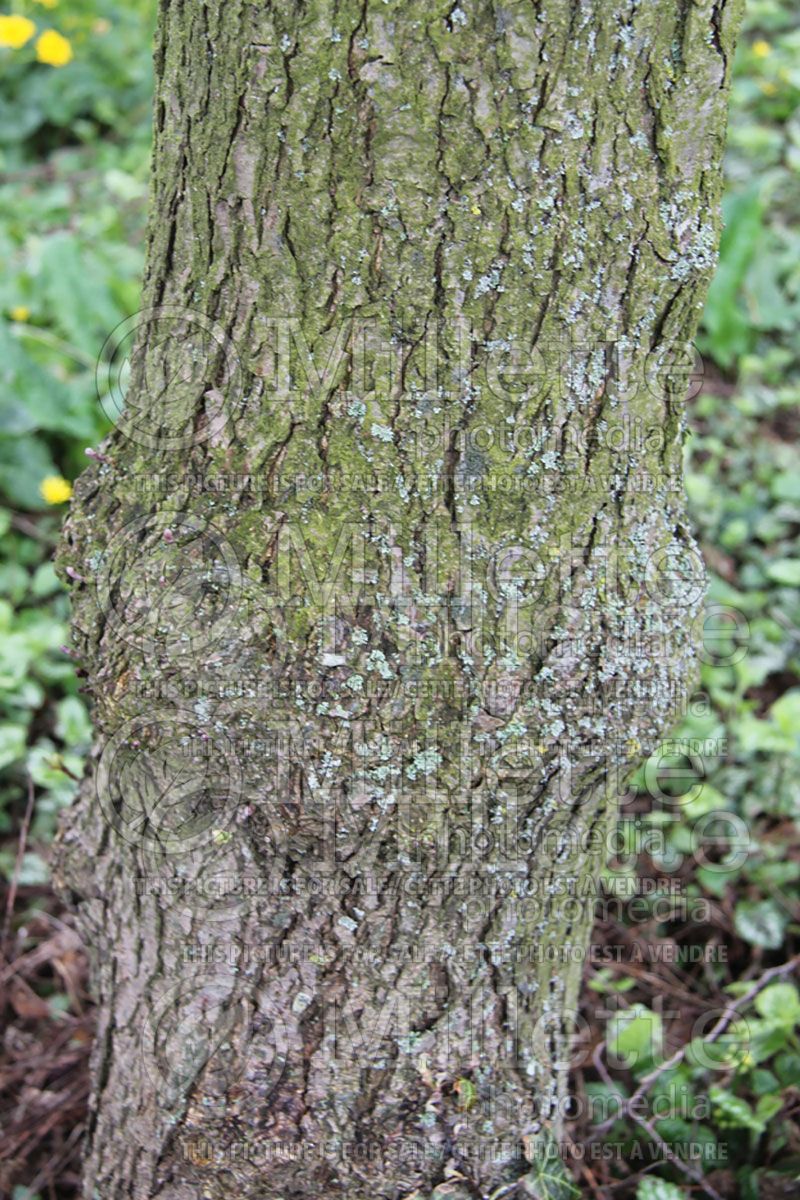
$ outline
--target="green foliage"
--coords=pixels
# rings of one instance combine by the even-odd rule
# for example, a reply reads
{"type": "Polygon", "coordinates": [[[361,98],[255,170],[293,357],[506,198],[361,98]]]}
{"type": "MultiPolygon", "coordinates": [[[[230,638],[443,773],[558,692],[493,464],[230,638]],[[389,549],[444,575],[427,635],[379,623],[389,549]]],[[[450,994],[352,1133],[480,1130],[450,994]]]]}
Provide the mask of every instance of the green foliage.
{"type": "Polygon", "coordinates": [[[741,901],[737,904],[735,912],[735,927],[740,936],[752,945],[766,949],[778,949],[782,945],[787,918],[776,902],[769,899],[758,901],[741,901]]]}
{"type": "Polygon", "coordinates": [[[720,246],[720,259],[718,269],[709,291],[704,316],[704,325],[711,351],[717,362],[726,367],[732,366],[742,354],[750,349],[754,332],[750,317],[741,301],[741,293],[756,254],[762,229],[764,202],[759,188],[737,194],[729,195],[723,205],[724,229],[720,246]]]}
{"type": "Polygon", "coordinates": [[[96,397],[94,372],[97,349],[109,331],[136,307],[142,262],[140,252],[128,244],[141,232],[142,202],[121,201],[117,193],[121,166],[110,176],[110,163],[124,159],[127,179],[143,188],[148,163],[145,143],[122,156],[105,146],[103,152],[61,151],[53,159],[52,203],[35,206],[25,227],[15,221],[33,181],[10,182],[0,189],[0,242],[4,242],[6,269],[0,291],[0,371],[4,395],[0,405],[0,487],[13,506],[30,511],[48,507],[38,488],[44,477],[79,472],[84,447],[96,443],[108,427],[96,397]],[[94,167],[78,174],[89,161],[94,167]]]}
{"type": "Polygon", "coordinates": [[[19,49],[0,48],[4,75],[4,94],[0,104],[0,165],[7,173],[0,189],[0,251],[5,265],[0,288],[0,489],[10,504],[29,512],[47,508],[39,487],[47,476],[74,476],[80,470],[84,447],[96,443],[108,428],[95,395],[94,371],[98,350],[108,332],[136,307],[142,263],[140,248],[148,171],[152,4],[147,0],[124,4],[95,0],[73,0],[69,8],[48,10],[31,2],[25,13],[41,30],[51,25],[70,38],[74,59],[60,68],[35,62],[34,41],[19,49]]]}
{"type": "MultiPolygon", "coordinates": [[[[98,349],[111,329],[137,307],[149,153],[153,3],[148,0],[76,0],[50,8],[31,2],[15,10],[36,23],[38,33],[19,49],[0,47],[4,84],[0,107],[0,251],[5,266],[0,284],[0,505],[0,581],[0,832],[10,830],[24,808],[29,779],[37,797],[30,844],[43,847],[52,838],[58,809],[72,800],[90,739],[90,726],[71,662],[59,647],[68,642],[68,604],[50,562],[63,506],[41,495],[45,478],[72,480],[82,468],[85,448],[98,442],[108,426],[96,397],[94,373],[98,349]],[[74,58],[59,68],[36,62],[35,36],[51,27],[69,39],[74,58]]],[[[48,872],[38,852],[30,850],[23,861],[22,882],[42,882],[48,872]]],[[[10,872],[15,856],[10,842],[0,852],[0,870],[10,872]]]]}
{"type": "Polygon", "coordinates": [[[537,1137],[528,1139],[527,1156],[532,1162],[529,1172],[523,1177],[524,1194],[536,1200],[571,1200],[581,1194],[566,1169],[557,1144],[547,1131],[542,1131],[537,1137]]]}
{"type": "Polygon", "coordinates": [[[800,292],[797,176],[800,171],[800,143],[797,120],[800,109],[800,71],[797,66],[800,35],[792,5],[782,0],[748,0],[745,34],[737,56],[733,86],[727,162],[728,189],[724,202],[725,223],[719,268],[708,297],[701,348],[728,372],[739,366],[742,358],[752,353],[759,357],[778,347],[785,348],[793,361],[797,358],[800,309],[800,292]]]}
{"type": "Polygon", "coordinates": [[[792,983],[784,982],[773,984],[760,993],[755,1002],[755,1008],[761,1017],[768,1021],[774,1022],[781,1027],[791,1029],[800,1023],[800,996],[796,987],[792,983]]]}
{"type": "Polygon", "coordinates": [[[613,1016],[607,1026],[607,1045],[610,1056],[635,1073],[642,1073],[651,1066],[661,1050],[663,1034],[662,1022],[660,1016],[641,1004],[634,1004],[630,1008],[622,1010],[613,1016]]]}
{"type": "MultiPolygon", "coordinates": [[[[47,515],[38,526],[39,537],[35,540],[9,527],[0,539],[0,772],[0,834],[12,828],[12,807],[19,813],[30,780],[36,789],[37,801],[31,833],[31,844],[44,845],[52,838],[59,809],[71,801],[83,770],[83,760],[90,742],[90,726],[85,704],[78,695],[73,665],[60,648],[68,639],[68,604],[47,560],[57,528],[57,517],[47,515]]],[[[24,858],[20,882],[44,882],[48,875],[40,854],[30,850],[24,858]]],[[[0,871],[10,872],[15,857],[11,842],[0,850],[0,871]]]]}
{"type": "Polygon", "coordinates": [[[684,1194],[682,1190],[675,1185],[664,1180],[649,1176],[639,1182],[636,1194],[636,1200],[683,1200],[684,1194]]]}
{"type": "Polygon", "coordinates": [[[140,136],[148,117],[152,90],[151,56],[152,4],[147,0],[69,0],[69,5],[44,6],[28,1],[15,9],[37,24],[37,33],[52,27],[69,40],[74,57],[66,66],[54,68],[36,61],[35,38],[18,50],[1,49],[4,86],[0,101],[0,164],[6,170],[40,158],[43,152],[74,142],[94,143],[109,133],[125,138],[140,136]]]}

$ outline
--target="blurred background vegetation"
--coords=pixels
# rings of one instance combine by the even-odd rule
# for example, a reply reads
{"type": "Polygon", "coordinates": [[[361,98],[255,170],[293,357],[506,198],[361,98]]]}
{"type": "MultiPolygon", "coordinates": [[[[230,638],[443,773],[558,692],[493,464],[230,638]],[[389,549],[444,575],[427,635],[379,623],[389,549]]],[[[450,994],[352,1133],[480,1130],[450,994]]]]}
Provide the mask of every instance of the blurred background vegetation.
{"type": "MultiPolygon", "coordinates": [[[[800,117],[800,17],[793,0],[750,0],[736,64],[726,168],[725,233],[699,341],[705,364],[703,387],[693,402],[686,458],[690,504],[711,576],[709,603],[740,615],[718,642],[701,681],[708,702],[688,715],[678,735],[718,742],[723,752],[684,762],[697,784],[673,804],[653,801],[642,770],[623,825],[625,841],[604,882],[611,897],[631,878],[679,879],[684,903],[667,915],[656,891],[645,914],[603,909],[595,934],[596,946],[627,947],[631,953],[587,966],[583,1008],[594,1056],[583,1054],[574,1072],[577,1097],[617,1103],[675,1050],[683,1054],[649,1089],[665,1098],[664,1114],[646,1130],[625,1115],[597,1136],[584,1110],[576,1110],[571,1135],[584,1152],[574,1168],[579,1187],[595,1194],[666,1200],[694,1193],[749,1199],[800,1195],[800,997],[789,970],[800,932],[800,117]],[[697,1022],[734,1001],[740,1014],[714,1044],[715,1066],[691,1040],[697,1022]],[[714,962],[671,964],[651,947],[714,947],[714,962]],[[691,1145],[704,1147],[693,1178],[664,1159],[658,1139],[689,1159],[691,1145]],[[619,1147],[609,1160],[591,1156],[592,1138],[619,1147]],[[700,854],[693,834],[699,820],[712,837],[700,854]],[[746,852],[730,842],[730,828],[747,830],[746,852]],[[780,968],[755,996],[751,985],[771,968],[780,968]],[[659,835],[642,850],[642,831],[659,835]]],[[[21,1200],[74,1197],[91,1027],[83,954],[49,886],[47,852],[59,812],[75,794],[90,739],[90,723],[68,652],[68,603],[50,561],[73,481],[106,428],[95,390],[94,365],[107,333],[137,308],[148,184],[153,6],[150,0],[7,0],[0,18],[0,421],[0,876],[6,880],[0,987],[8,1025],[0,1051],[0,1193],[21,1200]]]]}

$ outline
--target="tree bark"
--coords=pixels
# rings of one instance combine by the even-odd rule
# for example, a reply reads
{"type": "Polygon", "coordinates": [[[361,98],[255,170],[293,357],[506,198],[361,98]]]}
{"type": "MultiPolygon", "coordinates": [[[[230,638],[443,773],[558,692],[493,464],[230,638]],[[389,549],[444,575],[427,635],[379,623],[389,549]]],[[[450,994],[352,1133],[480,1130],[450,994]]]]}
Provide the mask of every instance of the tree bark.
{"type": "Polygon", "coordinates": [[[487,1196],[507,1185],[545,1195],[541,1155],[561,1134],[573,1018],[607,832],[629,770],[669,728],[692,687],[703,573],[684,513],[681,454],[687,355],[717,251],[721,151],[739,0],[319,1],[289,5],[161,1],[156,50],[155,146],[143,313],[111,338],[100,371],[117,426],[78,484],[60,558],[73,586],[75,642],[93,704],[98,739],[78,803],[66,816],[57,848],[57,879],[76,907],[91,954],[99,1017],[84,1192],[88,1200],[317,1197],[487,1196]],[[135,333],[128,383],[119,366],[135,333]]]}

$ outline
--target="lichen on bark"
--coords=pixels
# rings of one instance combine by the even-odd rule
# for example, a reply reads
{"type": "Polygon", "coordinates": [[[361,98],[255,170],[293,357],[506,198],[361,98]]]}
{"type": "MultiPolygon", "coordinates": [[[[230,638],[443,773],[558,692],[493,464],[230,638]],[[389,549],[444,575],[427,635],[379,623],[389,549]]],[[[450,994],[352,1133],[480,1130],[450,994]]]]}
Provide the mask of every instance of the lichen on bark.
{"type": "Polygon", "coordinates": [[[93,703],[98,739],[86,784],[61,833],[57,868],[92,947],[99,1016],[85,1196],[150,1198],[429,1197],[446,1185],[478,1197],[527,1178],[545,1141],[561,1137],[570,1031],[607,829],[630,768],[669,728],[691,688],[703,576],[684,513],[680,463],[686,354],[714,263],[719,227],[720,159],[738,2],[350,0],[289,5],[162,3],[156,49],[155,147],[143,312],[124,415],[77,488],[60,558],[73,571],[74,633],[93,703]],[[563,950],[558,972],[544,951],[563,950]]]}

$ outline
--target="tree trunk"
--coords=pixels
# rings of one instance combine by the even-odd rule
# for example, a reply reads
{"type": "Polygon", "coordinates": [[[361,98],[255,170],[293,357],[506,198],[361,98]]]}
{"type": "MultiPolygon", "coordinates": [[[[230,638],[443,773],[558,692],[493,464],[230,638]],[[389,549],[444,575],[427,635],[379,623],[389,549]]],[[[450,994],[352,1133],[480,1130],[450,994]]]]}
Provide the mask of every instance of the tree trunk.
{"type": "Polygon", "coordinates": [[[91,949],[99,1018],[85,1181],[87,1199],[487,1196],[508,1184],[531,1188],[564,1114],[571,1031],[607,831],[628,770],[669,728],[691,688],[703,574],[684,514],[680,453],[688,351],[715,259],[726,100],[739,0],[538,0],[528,3],[362,0],[283,5],[162,1],[157,42],[153,187],[143,311],[110,338],[99,373],[117,427],[78,484],[60,560],[73,585],[75,643],[92,699],[98,740],[80,797],[61,829],[56,867],[91,949]]]}

